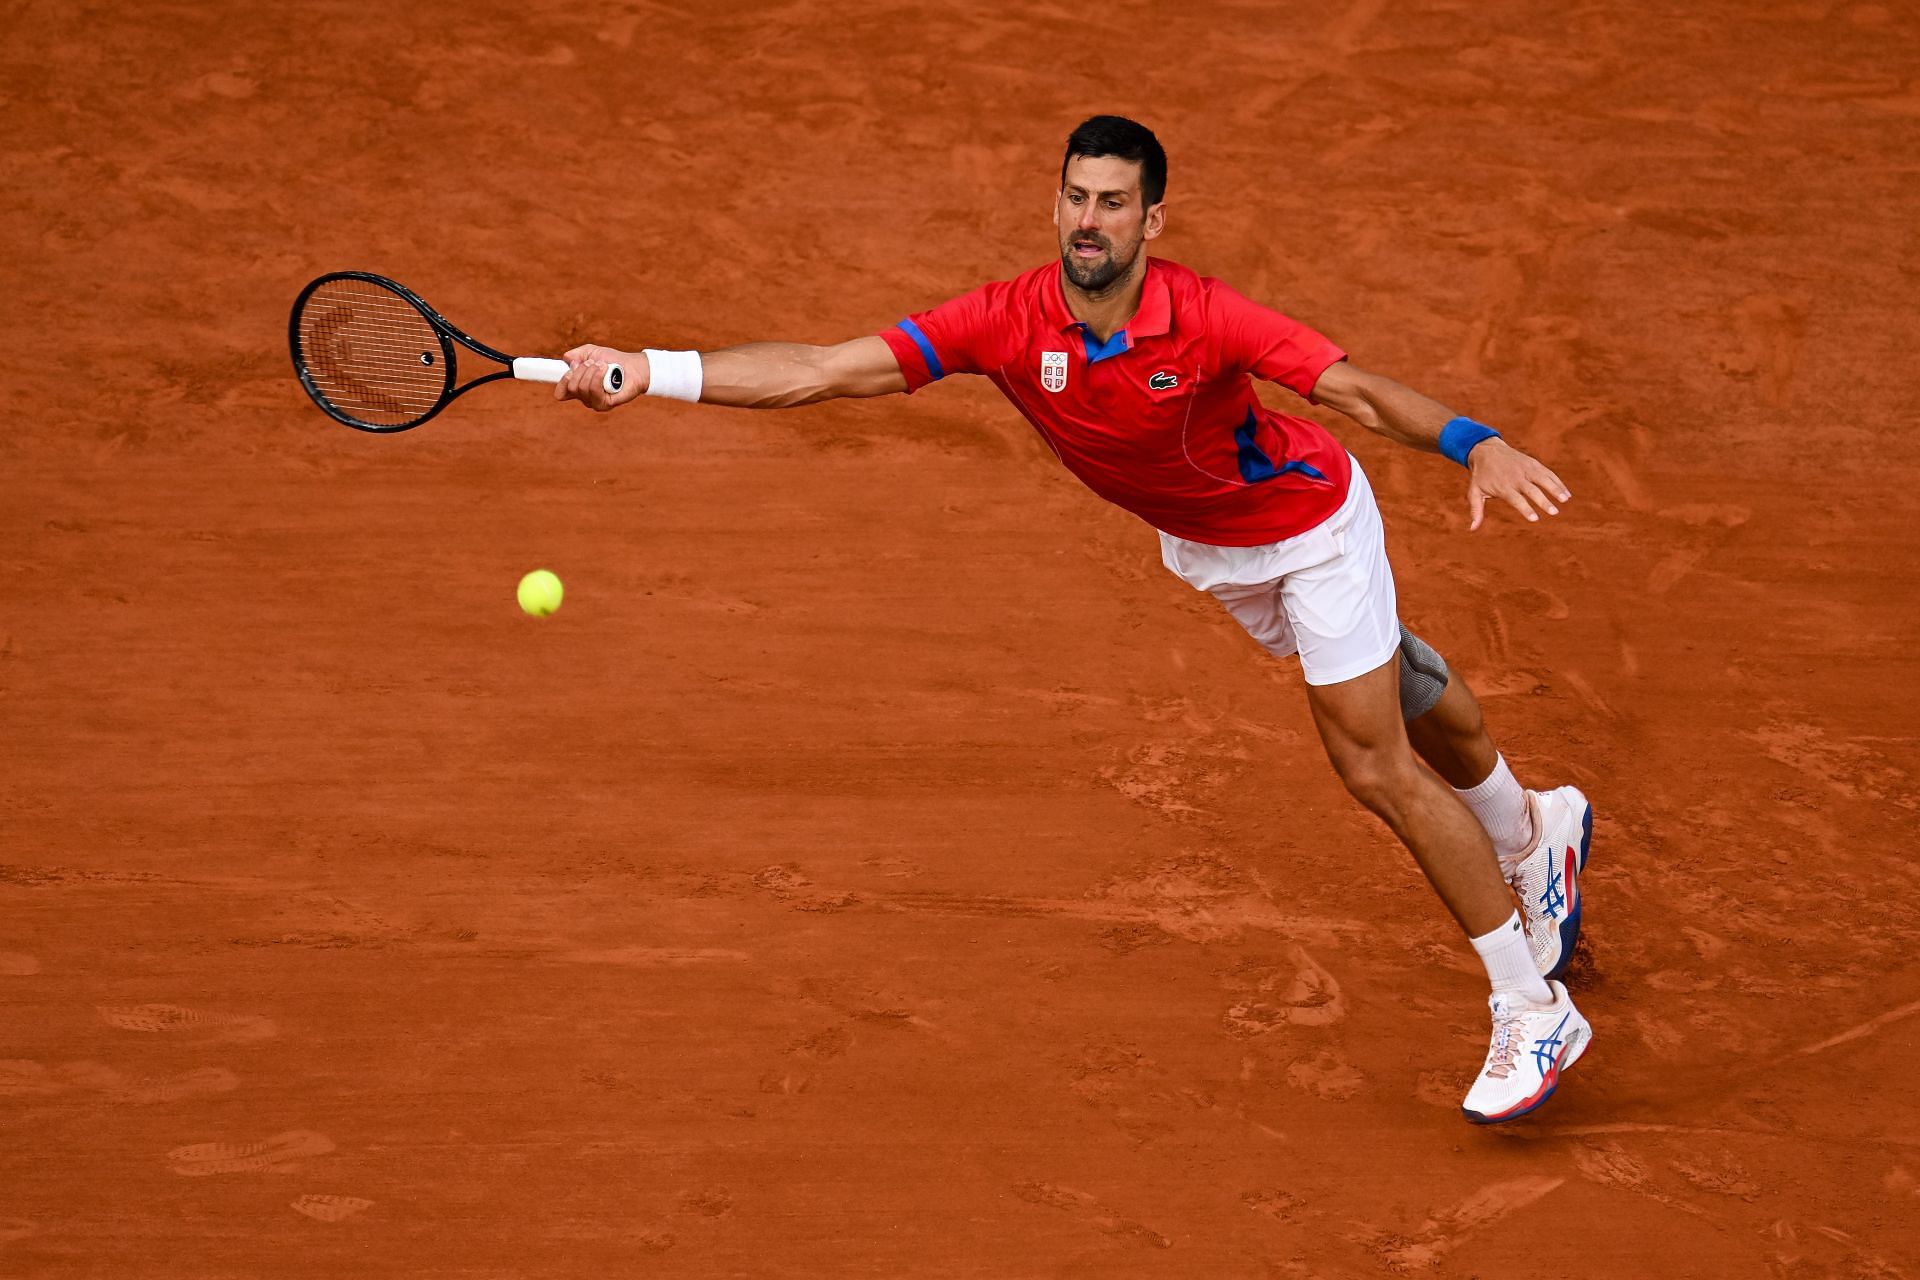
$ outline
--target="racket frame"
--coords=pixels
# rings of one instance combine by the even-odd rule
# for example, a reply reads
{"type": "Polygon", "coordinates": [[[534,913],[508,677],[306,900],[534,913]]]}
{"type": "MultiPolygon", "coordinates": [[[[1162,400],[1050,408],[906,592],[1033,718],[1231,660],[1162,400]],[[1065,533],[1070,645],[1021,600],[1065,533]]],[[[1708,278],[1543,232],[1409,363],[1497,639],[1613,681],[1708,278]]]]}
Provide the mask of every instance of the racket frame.
{"type": "Polygon", "coordinates": [[[448,404],[474,387],[515,376],[512,367],[515,358],[476,340],[452,324],[412,290],[387,277],[364,271],[338,271],[325,274],[308,283],[296,298],[289,317],[289,347],[296,373],[311,399],[333,419],[349,427],[374,434],[394,434],[418,427],[439,414],[448,404]],[[301,354],[300,320],[308,298],[323,285],[340,280],[359,281],[389,290],[416,308],[439,334],[444,378],[441,394],[434,406],[424,415],[401,426],[380,426],[362,422],[337,409],[314,384],[301,354]],[[476,354],[506,366],[456,387],[457,364],[454,342],[464,346],[476,354]]]}

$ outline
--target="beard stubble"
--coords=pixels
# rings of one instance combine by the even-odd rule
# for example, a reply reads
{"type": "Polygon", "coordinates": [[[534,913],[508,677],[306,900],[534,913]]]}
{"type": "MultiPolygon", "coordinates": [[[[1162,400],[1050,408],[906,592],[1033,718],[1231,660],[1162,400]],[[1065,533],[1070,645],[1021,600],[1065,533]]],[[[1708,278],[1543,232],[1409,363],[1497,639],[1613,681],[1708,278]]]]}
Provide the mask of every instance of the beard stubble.
{"type": "Polygon", "coordinates": [[[1103,238],[1076,236],[1061,248],[1061,262],[1066,276],[1077,288],[1092,294],[1101,293],[1126,276],[1138,255],[1138,246],[1124,261],[1119,257],[1111,243],[1103,238]],[[1073,239],[1094,239],[1108,253],[1105,258],[1093,263],[1082,262],[1074,257],[1072,251],[1073,239]]]}

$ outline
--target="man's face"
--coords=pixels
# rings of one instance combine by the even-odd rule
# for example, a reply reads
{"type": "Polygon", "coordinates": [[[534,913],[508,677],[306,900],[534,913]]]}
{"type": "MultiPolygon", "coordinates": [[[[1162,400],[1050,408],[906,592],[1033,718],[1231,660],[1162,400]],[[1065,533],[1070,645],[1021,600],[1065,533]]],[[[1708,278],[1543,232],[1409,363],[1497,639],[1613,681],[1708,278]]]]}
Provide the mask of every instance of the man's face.
{"type": "Polygon", "coordinates": [[[1145,241],[1158,236],[1164,223],[1165,204],[1143,205],[1140,163],[1111,156],[1093,157],[1077,156],[1069,161],[1054,210],[1063,268],[1069,280],[1080,289],[1097,294],[1129,275],[1138,259],[1145,241]]]}

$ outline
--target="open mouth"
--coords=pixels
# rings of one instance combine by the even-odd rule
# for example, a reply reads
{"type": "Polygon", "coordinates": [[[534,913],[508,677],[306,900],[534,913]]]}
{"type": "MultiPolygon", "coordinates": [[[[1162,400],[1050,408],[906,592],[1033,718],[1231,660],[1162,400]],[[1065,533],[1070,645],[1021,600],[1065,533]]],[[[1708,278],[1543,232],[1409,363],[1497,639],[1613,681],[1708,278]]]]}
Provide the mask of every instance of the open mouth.
{"type": "Polygon", "coordinates": [[[1072,251],[1076,256],[1085,257],[1097,256],[1107,251],[1104,246],[1091,241],[1077,240],[1071,244],[1072,251]]]}

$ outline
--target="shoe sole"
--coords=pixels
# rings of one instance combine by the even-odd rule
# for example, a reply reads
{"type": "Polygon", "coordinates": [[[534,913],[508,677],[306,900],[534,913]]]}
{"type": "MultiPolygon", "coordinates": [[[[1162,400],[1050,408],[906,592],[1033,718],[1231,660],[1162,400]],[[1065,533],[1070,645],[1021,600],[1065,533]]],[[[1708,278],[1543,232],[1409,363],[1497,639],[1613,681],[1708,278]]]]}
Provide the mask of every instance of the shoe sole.
{"type": "Polygon", "coordinates": [[[1593,810],[1591,803],[1586,801],[1582,818],[1582,832],[1577,857],[1571,860],[1571,867],[1563,872],[1573,905],[1566,918],[1558,928],[1561,945],[1559,958],[1551,969],[1542,976],[1547,979],[1559,979],[1569,967],[1579,941],[1584,895],[1580,891],[1578,880],[1586,869],[1592,838],[1593,810]]]}
{"type": "Polygon", "coordinates": [[[1585,872],[1592,838],[1593,820],[1593,808],[1590,802],[1585,802],[1582,826],[1582,835],[1577,866],[1579,871],[1585,872]]]}
{"type": "Polygon", "coordinates": [[[1471,1123],[1482,1126],[1500,1124],[1521,1118],[1545,1104],[1558,1088],[1560,1076],[1583,1056],[1591,1039],[1590,1024],[1581,1033],[1577,1042],[1569,1044],[1564,1057],[1555,1067],[1551,1079],[1547,1080],[1542,1091],[1516,1109],[1492,1117],[1461,1107],[1462,1114],[1471,1123]]]}

